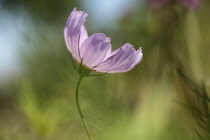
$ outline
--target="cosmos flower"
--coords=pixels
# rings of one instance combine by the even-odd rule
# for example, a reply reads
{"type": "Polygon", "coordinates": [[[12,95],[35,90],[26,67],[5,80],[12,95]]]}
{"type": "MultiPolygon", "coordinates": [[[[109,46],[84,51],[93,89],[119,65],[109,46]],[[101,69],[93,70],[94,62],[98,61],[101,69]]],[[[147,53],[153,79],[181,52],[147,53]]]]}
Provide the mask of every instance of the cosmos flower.
{"type": "Polygon", "coordinates": [[[104,34],[102,33],[96,33],[90,36],[89,37],[86,29],[84,23],[88,14],[82,11],[76,11],[76,8],[74,8],[69,17],[66,23],[66,25],[64,31],[64,35],[66,44],[68,49],[71,53],[74,59],[85,67],[94,71],[100,72],[111,73],[116,73],[125,72],[131,70],[135,66],[141,62],[143,55],[141,47],[136,51],[132,45],[128,43],[124,45],[118,49],[114,51],[112,51],[112,47],[110,43],[111,39],[104,34]]]}

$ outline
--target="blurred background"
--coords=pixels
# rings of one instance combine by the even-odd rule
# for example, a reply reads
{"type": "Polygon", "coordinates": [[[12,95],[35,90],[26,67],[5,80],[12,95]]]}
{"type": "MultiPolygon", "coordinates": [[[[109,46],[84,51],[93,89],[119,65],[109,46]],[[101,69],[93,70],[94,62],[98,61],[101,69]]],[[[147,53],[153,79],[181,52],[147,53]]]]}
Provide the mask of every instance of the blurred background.
{"type": "Polygon", "coordinates": [[[104,33],[112,39],[112,47],[116,49],[128,42],[134,45],[137,50],[142,45],[144,57],[141,63],[128,73],[106,74],[102,76],[85,78],[82,82],[79,95],[81,107],[94,140],[203,140],[210,140],[210,111],[209,107],[210,67],[210,20],[209,16],[210,10],[210,0],[204,0],[80,0],[0,0],[0,140],[84,140],[88,139],[76,107],[75,96],[75,87],[79,77],[72,64],[71,54],[67,49],[64,41],[63,32],[66,20],[74,7],[81,11],[85,11],[88,15],[85,25],[90,35],[97,32],[104,33]]]}

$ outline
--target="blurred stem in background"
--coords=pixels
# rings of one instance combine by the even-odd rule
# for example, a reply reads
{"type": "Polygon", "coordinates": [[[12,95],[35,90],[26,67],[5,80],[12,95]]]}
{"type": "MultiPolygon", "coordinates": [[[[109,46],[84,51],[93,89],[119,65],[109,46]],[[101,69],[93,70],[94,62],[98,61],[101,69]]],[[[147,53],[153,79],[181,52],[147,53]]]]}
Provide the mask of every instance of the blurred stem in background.
{"type": "Polygon", "coordinates": [[[209,94],[208,94],[206,86],[204,82],[196,82],[198,81],[194,78],[193,77],[188,68],[187,73],[183,66],[178,66],[177,69],[178,74],[183,82],[184,82],[185,86],[181,86],[182,82],[179,83],[181,83],[180,85],[184,91],[184,102],[180,100],[179,98],[178,103],[189,110],[191,115],[194,119],[195,123],[198,125],[199,129],[195,127],[194,128],[195,132],[197,135],[201,140],[210,139],[210,107],[209,109],[210,99],[209,94]]]}
{"type": "Polygon", "coordinates": [[[164,71],[165,71],[168,78],[171,79],[171,83],[174,84],[175,88],[182,87],[181,92],[178,89],[177,96],[185,103],[179,103],[190,110],[191,116],[192,118],[200,128],[199,129],[194,126],[190,126],[195,130],[195,134],[201,139],[209,139],[210,135],[210,117],[209,102],[210,104],[209,95],[206,89],[206,85],[204,82],[200,83],[196,81],[202,81],[202,71],[199,53],[200,50],[198,49],[202,44],[201,36],[196,18],[195,13],[191,8],[197,8],[200,2],[196,0],[188,1],[190,8],[180,7],[177,6],[181,3],[186,1],[183,0],[177,1],[176,0],[172,1],[150,0],[150,2],[154,2],[152,6],[153,6],[154,16],[157,21],[157,28],[155,40],[157,41],[156,43],[159,50],[160,55],[158,63],[157,70],[154,76],[159,76],[155,79],[160,79],[164,71]],[[177,72],[180,77],[177,83],[178,87],[176,86],[177,72]],[[185,97],[181,97],[181,93],[185,95],[185,97]],[[178,71],[173,71],[176,69],[178,71]]]}
{"type": "Polygon", "coordinates": [[[184,96],[184,100],[183,102],[183,97],[179,99],[178,103],[184,107],[189,111],[195,122],[195,126],[193,126],[194,131],[195,133],[201,140],[210,139],[210,108],[209,110],[210,100],[209,95],[205,81],[203,79],[203,73],[201,65],[201,61],[199,53],[201,48],[203,44],[201,43],[203,42],[195,13],[190,12],[186,15],[185,24],[185,29],[184,31],[186,43],[189,54],[189,56],[188,65],[186,65],[184,61],[180,59],[178,63],[177,64],[177,72],[179,76],[178,80],[179,82],[179,86],[182,87],[183,92],[184,96]]]}

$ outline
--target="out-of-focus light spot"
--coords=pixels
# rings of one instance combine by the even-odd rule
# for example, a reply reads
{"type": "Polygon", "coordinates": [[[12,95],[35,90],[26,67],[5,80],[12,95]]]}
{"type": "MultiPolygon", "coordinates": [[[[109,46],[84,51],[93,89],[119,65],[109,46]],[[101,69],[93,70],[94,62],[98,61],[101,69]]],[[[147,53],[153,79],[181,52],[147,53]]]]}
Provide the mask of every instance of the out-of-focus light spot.
{"type": "Polygon", "coordinates": [[[19,74],[20,74],[20,72],[22,67],[20,59],[20,45],[22,42],[22,32],[26,30],[26,20],[20,15],[22,14],[15,13],[15,15],[12,14],[7,11],[5,11],[1,9],[0,12],[0,83],[1,83],[19,74]]]}

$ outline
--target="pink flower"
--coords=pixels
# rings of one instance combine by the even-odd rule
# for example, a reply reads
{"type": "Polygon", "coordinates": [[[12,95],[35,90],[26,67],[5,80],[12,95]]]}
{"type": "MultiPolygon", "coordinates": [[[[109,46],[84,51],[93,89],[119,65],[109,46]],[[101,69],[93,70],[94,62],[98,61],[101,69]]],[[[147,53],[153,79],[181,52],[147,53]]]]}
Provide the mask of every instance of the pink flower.
{"type": "Polygon", "coordinates": [[[132,45],[128,43],[124,45],[120,48],[114,51],[112,51],[112,47],[110,43],[111,39],[104,34],[102,33],[96,33],[90,36],[89,37],[86,29],[84,25],[84,23],[86,20],[87,15],[85,12],[81,11],[76,11],[76,8],[74,8],[69,17],[66,23],[66,25],[64,31],[64,35],[66,44],[68,49],[71,53],[74,59],[80,63],[82,62],[82,64],[90,69],[100,72],[114,73],[125,72],[131,70],[135,66],[141,62],[143,56],[142,49],[140,48],[136,51],[132,45]]]}

